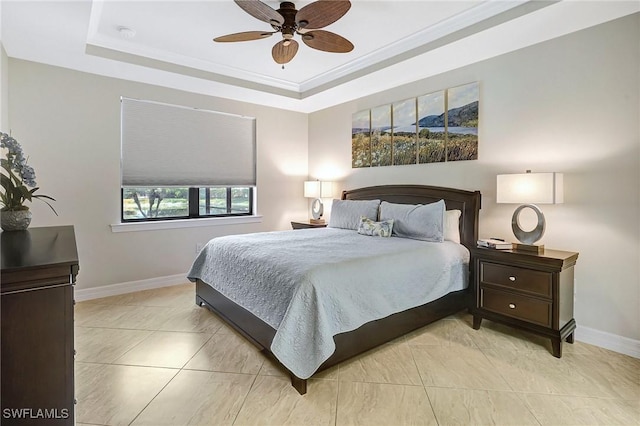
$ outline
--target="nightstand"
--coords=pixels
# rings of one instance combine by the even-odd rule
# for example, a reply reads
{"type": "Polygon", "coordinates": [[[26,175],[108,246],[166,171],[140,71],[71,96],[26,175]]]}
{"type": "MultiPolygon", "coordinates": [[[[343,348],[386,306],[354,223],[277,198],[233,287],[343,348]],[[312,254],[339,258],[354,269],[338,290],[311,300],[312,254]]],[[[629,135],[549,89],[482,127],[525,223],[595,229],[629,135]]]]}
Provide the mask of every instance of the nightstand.
{"type": "Polygon", "coordinates": [[[291,225],[294,230],[297,229],[318,228],[323,228],[327,226],[327,223],[318,224],[312,223],[308,221],[291,221],[291,225]]]}
{"type": "Polygon", "coordinates": [[[552,343],[552,354],[559,359],[562,354],[562,341],[573,343],[576,325],[573,315],[574,281],[574,267],[579,253],[546,249],[542,254],[510,250],[499,250],[484,248],[474,248],[471,253],[474,267],[474,281],[475,304],[472,309],[474,329],[479,329],[483,318],[502,323],[550,338],[552,343]]]}

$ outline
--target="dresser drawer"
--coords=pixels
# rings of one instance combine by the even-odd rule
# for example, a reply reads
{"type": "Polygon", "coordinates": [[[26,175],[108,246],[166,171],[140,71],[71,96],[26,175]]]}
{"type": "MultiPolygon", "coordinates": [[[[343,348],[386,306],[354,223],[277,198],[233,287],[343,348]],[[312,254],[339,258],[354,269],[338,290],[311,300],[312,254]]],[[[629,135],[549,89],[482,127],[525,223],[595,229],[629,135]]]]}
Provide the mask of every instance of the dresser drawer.
{"type": "Polygon", "coordinates": [[[487,310],[518,319],[548,327],[552,326],[552,303],[543,300],[503,291],[486,288],[480,288],[480,307],[487,310]]]}
{"type": "Polygon", "coordinates": [[[481,261],[480,264],[480,282],[504,287],[550,298],[552,297],[552,273],[544,272],[529,269],[511,266],[507,266],[481,261]]]}

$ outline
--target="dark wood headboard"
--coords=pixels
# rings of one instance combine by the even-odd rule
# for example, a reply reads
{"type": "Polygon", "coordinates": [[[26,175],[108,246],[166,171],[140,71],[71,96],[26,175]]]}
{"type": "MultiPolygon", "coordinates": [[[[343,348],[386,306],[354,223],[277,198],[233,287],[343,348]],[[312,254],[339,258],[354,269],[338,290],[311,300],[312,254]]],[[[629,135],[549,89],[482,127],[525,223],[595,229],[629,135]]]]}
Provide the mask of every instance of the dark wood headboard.
{"type": "Polygon", "coordinates": [[[359,200],[378,199],[392,203],[407,204],[427,204],[444,199],[447,211],[457,209],[462,212],[460,220],[460,231],[461,243],[470,249],[475,246],[478,238],[478,227],[479,211],[481,207],[481,195],[479,191],[470,191],[441,187],[417,185],[386,185],[382,186],[375,186],[343,191],[342,200],[359,200]]]}

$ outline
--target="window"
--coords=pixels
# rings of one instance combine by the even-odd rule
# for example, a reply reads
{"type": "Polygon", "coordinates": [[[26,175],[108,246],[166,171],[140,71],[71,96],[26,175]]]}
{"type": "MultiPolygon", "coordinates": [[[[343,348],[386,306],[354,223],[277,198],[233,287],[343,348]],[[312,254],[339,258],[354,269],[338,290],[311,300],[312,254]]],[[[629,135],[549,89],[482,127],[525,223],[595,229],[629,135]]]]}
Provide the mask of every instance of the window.
{"type": "Polygon", "coordinates": [[[227,187],[187,188],[165,187],[158,188],[144,187],[123,187],[122,192],[122,218],[123,222],[161,220],[210,217],[219,217],[249,215],[253,215],[253,187],[227,187]]]}
{"type": "Polygon", "coordinates": [[[232,187],[224,188],[199,188],[199,216],[218,216],[252,214],[252,203],[253,193],[252,188],[232,187]]]}
{"type": "Polygon", "coordinates": [[[121,220],[125,222],[162,220],[224,216],[254,215],[256,170],[255,118],[247,117],[153,102],[121,98],[122,148],[121,220]]]}

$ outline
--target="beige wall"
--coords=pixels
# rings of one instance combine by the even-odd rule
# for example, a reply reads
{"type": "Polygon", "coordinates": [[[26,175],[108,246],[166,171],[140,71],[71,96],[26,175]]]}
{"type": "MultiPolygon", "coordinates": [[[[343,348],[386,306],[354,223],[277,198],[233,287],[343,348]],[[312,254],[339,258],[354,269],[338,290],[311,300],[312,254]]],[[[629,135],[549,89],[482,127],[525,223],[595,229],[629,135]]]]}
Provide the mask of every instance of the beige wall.
{"type": "Polygon", "coordinates": [[[0,40],[0,131],[7,133],[9,132],[9,128],[7,127],[9,123],[8,92],[8,63],[9,61],[4,47],[0,40]]]}
{"type": "Polygon", "coordinates": [[[309,172],[312,177],[341,180],[344,189],[378,184],[409,183],[440,185],[482,191],[483,197],[480,225],[480,236],[502,236],[511,239],[510,218],[516,206],[495,204],[495,175],[501,173],[522,172],[526,169],[565,172],[565,204],[541,206],[547,219],[547,231],[542,241],[547,247],[580,252],[576,273],[576,319],[579,325],[633,339],[640,339],[640,128],[640,60],[639,56],[640,14],[628,17],[414,83],[311,114],[309,120],[309,172]],[[480,81],[480,140],[478,161],[351,170],[350,123],[352,113],[373,107],[473,81],[480,81]]]}
{"type": "MultiPolygon", "coordinates": [[[[289,220],[307,216],[307,203],[302,194],[303,181],[307,178],[308,142],[307,114],[298,113],[115,79],[9,58],[10,85],[9,106],[11,111],[10,124],[14,136],[22,145],[35,171],[42,193],[56,198],[55,207],[60,216],[56,217],[43,203],[32,203],[33,226],[75,225],[80,260],[79,289],[174,275],[187,272],[194,258],[196,245],[220,235],[290,228],[289,220]],[[264,216],[263,223],[120,233],[112,234],[109,225],[120,222],[120,96],[150,100],[257,117],[257,153],[258,213],[264,216]]],[[[176,141],[175,155],[180,155],[180,141],[176,141]]]]}
{"type": "Polygon", "coordinates": [[[340,180],[344,188],[393,183],[420,183],[482,190],[481,235],[511,237],[510,218],[515,206],[495,204],[495,174],[528,170],[565,172],[565,204],[542,206],[549,226],[542,242],[550,247],[581,252],[576,271],[576,318],[579,325],[633,339],[640,340],[640,124],[640,61],[639,57],[640,17],[635,15],[440,75],[308,115],[99,76],[3,57],[0,80],[2,95],[2,127],[20,141],[35,168],[42,193],[56,197],[57,218],[41,203],[33,204],[34,226],[73,224],[76,228],[81,266],[78,289],[184,273],[195,255],[195,245],[218,235],[288,228],[288,220],[306,217],[308,204],[302,196],[302,182],[308,177],[340,180]],[[255,116],[258,120],[258,209],[265,222],[254,224],[113,234],[108,227],[119,220],[119,96],[133,97],[255,116]],[[352,170],[350,166],[350,122],[352,112],[473,81],[480,81],[481,101],[479,161],[352,170]]]}
{"type": "Polygon", "coordinates": [[[7,106],[8,98],[8,73],[7,69],[8,63],[8,58],[2,42],[2,2],[0,2],[0,131],[5,132],[9,131],[4,129],[8,124],[8,110],[7,106]]]}

